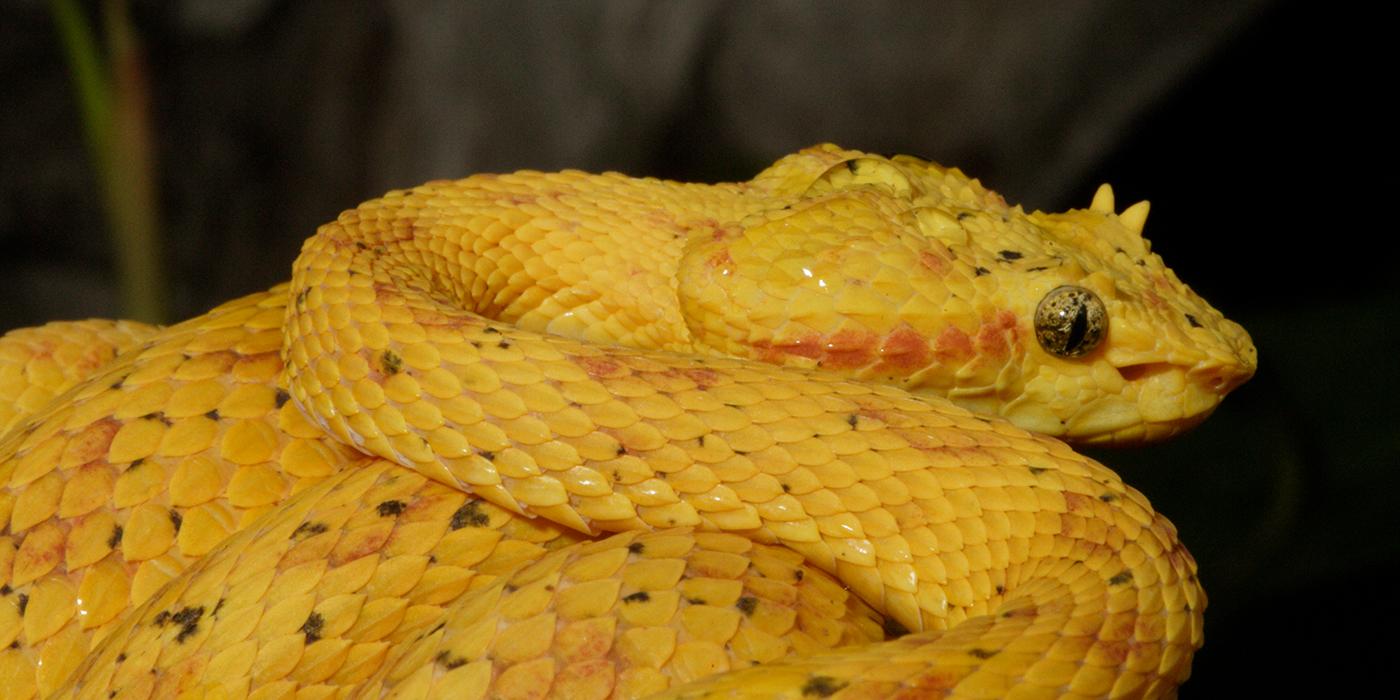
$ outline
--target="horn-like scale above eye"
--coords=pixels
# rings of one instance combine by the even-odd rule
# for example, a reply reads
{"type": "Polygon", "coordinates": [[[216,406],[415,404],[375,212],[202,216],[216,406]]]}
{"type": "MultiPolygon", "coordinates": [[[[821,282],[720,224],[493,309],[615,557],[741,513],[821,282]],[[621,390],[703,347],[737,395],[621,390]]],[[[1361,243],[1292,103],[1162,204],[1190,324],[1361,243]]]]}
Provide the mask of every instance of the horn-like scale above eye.
{"type": "Polygon", "coordinates": [[[1108,325],[1107,311],[1101,300],[1091,291],[1083,287],[1064,285],[1051,290],[1037,305],[1034,320],[1036,337],[1041,346],[1052,355],[1065,358],[1075,358],[1083,356],[1095,349],[1103,341],[1108,325]]]}

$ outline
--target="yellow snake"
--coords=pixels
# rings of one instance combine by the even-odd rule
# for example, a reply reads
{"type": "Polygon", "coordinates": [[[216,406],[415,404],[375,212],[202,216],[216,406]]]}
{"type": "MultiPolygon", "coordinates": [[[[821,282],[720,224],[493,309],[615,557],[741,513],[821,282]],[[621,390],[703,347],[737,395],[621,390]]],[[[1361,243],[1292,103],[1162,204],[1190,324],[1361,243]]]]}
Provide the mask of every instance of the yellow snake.
{"type": "Polygon", "coordinates": [[[902,155],[891,159],[825,145],[788,155],[747,183],[700,185],[575,172],[484,175],[392,193],[343,214],[306,242],[290,282],[163,330],[117,322],[53,324],[0,338],[0,661],[4,698],[661,697],[1171,697],[1189,672],[1206,602],[1191,558],[1168,521],[1111,471],[1052,438],[1122,444],[1160,439],[1200,420],[1254,371],[1250,338],[1179,282],[1141,238],[1146,203],[1117,212],[1106,186],[1088,210],[1029,215],[958,171],[902,155]]]}

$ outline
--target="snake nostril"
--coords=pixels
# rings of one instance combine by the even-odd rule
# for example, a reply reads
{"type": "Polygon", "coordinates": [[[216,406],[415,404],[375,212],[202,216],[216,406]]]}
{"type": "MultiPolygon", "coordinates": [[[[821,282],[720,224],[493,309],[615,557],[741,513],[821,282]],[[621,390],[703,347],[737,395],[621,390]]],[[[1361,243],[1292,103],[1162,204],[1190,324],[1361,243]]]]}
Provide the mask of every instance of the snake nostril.
{"type": "Polygon", "coordinates": [[[1219,365],[1201,369],[1190,372],[1188,376],[1193,383],[1211,393],[1220,396],[1226,395],[1245,381],[1252,375],[1252,370],[1245,366],[1229,363],[1219,365]]]}
{"type": "Polygon", "coordinates": [[[1219,392],[1226,387],[1226,380],[1219,373],[1211,376],[1204,382],[1207,388],[1214,392],[1219,392]]]}

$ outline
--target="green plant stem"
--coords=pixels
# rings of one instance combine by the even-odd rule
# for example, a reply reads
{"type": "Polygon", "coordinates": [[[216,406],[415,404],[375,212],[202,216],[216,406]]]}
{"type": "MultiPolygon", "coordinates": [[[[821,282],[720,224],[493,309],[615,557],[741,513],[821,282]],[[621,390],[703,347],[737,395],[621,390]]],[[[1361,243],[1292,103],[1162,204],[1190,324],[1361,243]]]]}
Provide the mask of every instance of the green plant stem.
{"type": "Polygon", "coordinates": [[[109,151],[111,114],[110,83],[104,72],[96,43],[86,19],[74,0],[50,0],[50,6],[65,55],[68,61],[79,106],[81,119],[87,141],[94,157],[109,151]]]}
{"type": "Polygon", "coordinates": [[[93,161],[117,260],[123,316],[154,323],[165,321],[163,269],[159,259],[159,230],[153,140],[150,125],[150,93],[139,42],[130,22],[126,0],[105,0],[103,5],[104,33],[107,41],[109,70],[104,71],[99,51],[86,18],[73,0],[49,0],[72,71],[84,129],[93,161]]]}

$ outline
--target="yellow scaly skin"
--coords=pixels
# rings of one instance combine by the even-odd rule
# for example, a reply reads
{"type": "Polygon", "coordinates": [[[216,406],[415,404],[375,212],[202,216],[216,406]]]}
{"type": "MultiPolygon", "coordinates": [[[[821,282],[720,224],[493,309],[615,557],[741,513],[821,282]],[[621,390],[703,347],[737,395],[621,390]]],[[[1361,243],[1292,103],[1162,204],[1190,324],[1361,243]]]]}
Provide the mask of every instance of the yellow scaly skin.
{"type": "Polygon", "coordinates": [[[788,157],[747,184],[704,186],[572,173],[484,176],[392,194],[348,212],[306,244],[291,286],[241,300],[157,335],[0,440],[0,512],[9,523],[0,618],[0,679],[19,696],[144,697],[195,690],[217,697],[396,693],[405,697],[542,697],[673,696],[1020,697],[1167,696],[1188,674],[1206,600],[1171,525],[1110,471],[1053,441],[931,398],[938,392],[1051,431],[1111,443],[1155,438],[1201,418],[1254,368],[1249,337],[1178,283],[1139,237],[1145,205],[1115,216],[1106,192],[1089,212],[1025,215],[958,173],[907,158],[889,160],[825,146],[788,157]],[[1071,362],[1036,347],[1027,312],[1045,291],[1065,282],[1094,288],[1110,311],[1110,335],[1100,350],[1071,362]],[[389,461],[357,457],[306,422],[297,405],[341,440],[389,461]],[[734,349],[793,368],[716,357],[734,349]],[[823,656],[778,661],[779,656],[859,643],[823,656]],[[845,585],[882,612],[837,595],[845,585]],[[595,544],[580,533],[626,532],[595,544]],[[886,377],[914,392],[867,382],[886,377]],[[901,627],[918,633],[878,643],[901,627]]]}
{"type": "Polygon", "coordinates": [[[0,436],[47,405],[62,392],[109,364],[119,354],[155,334],[158,328],[132,321],[88,320],[75,322],[54,322],[39,327],[19,329],[0,336],[0,412],[0,436]]]}

